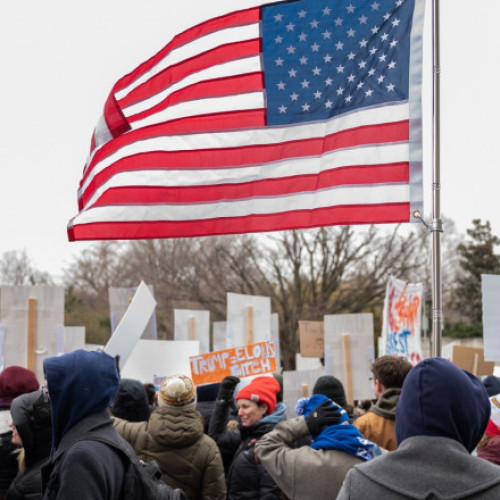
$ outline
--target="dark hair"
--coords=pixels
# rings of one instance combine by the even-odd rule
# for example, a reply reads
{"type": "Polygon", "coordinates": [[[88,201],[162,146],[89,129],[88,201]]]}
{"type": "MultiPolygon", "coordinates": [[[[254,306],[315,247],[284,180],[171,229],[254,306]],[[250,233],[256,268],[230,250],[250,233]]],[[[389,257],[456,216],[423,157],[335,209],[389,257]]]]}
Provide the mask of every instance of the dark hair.
{"type": "Polygon", "coordinates": [[[371,367],[371,370],[375,379],[379,381],[385,388],[401,388],[405,379],[412,367],[412,364],[405,358],[400,356],[386,355],[378,358],[374,361],[371,367]]]}

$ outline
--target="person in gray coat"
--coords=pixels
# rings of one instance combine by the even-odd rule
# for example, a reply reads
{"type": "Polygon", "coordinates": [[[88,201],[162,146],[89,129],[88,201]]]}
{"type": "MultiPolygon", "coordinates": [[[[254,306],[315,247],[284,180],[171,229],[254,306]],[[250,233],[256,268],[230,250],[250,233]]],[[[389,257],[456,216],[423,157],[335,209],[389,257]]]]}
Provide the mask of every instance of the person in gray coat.
{"type": "Polygon", "coordinates": [[[486,429],[490,414],[490,406],[486,390],[478,378],[443,358],[428,358],[415,366],[405,379],[396,411],[396,431],[397,449],[371,461],[354,467],[347,474],[337,500],[353,500],[370,498],[387,500],[404,499],[443,499],[491,500],[500,498],[500,467],[471,455],[486,429]]]}

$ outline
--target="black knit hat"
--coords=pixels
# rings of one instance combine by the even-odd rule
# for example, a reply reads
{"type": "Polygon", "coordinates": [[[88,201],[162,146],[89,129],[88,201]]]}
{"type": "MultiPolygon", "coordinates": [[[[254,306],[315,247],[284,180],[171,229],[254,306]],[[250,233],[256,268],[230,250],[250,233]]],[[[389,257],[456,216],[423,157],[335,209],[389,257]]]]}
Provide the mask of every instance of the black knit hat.
{"type": "Polygon", "coordinates": [[[338,379],[333,376],[325,375],[319,377],[316,382],[313,389],[313,394],[323,394],[329,398],[338,405],[343,406],[347,403],[344,388],[342,382],[338,379]]]}

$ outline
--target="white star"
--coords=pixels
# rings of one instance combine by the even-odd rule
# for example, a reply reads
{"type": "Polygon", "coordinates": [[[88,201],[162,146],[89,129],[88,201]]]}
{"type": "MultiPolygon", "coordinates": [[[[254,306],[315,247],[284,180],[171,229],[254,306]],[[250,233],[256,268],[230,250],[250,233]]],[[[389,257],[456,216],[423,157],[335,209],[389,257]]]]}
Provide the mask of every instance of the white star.
{"type": "Polygon", "coordinates": [[[355,53],[353,53],[352,51],[348,54],[347,58],[348,56],[348,60],[353,60],[355,57],[355,53]]]}
{"type": "Polygon", "coordinates": [[[330,100],[329,100],[325,102],[325,108],[330,109],[333,107],[333,102],[330,100]]]}
{"type": "Polygon", "coordinates": [[[320,99],[322,94],[318,89],[314,94],[314,95],[316,99],[320,99]]]}
{"type": "Polygon", "coordinates": [[[336,69],[338,73],[342,73],[344,70],[344,66],[340,65],[336,67],[336,69]]]}
{"type": "Polygon", "coordinates": [[[326,54],[323,58],[325,63],[328,63],[332,61],[332,56],[328,54],[326,54]]]}
{"type": "Polygon", "coordinates": [[[332,33],[328,31],[325,31],[322,35],[324,39],[331,39],[331,35],[332,33]]]}
{"type": "Polygon", "coordinates": [[[375,74],[375,70],[376,69],[372,68],[368,71],[368,76],[373,76],[375,74]]]}
{"type": "Polygon", "coordinates": [[[284,90],[285,88],[285,83],[282,81],[281,81],[277,84],[278,90],[284,90]]]}
{"type": "Polygon", "coordinates": [[[336,49],[338,50],[342,50],[344,45],[341,41],[338,41],[335,45],[336,49]]]}
{"type": "Polygon", "coordinates": [[[384,62],[385,61],[387,56],[385,54],[381,54],[383,55],[379,56],[379,60],[380,62],[384,62]]]}
{"type": "Polygon", "coordinates": [[[378,10],[380,5],[379,3],[375,2],[372,4],[371,5],[372,10],[378,10]]]}
{"type": "Polygon", "coordinates": [[[390,47],[393,48],[397,45],[398,41],[394,40],[392,40],[390,44],[390,47]]]}
{"type": "Polygon", "coordinates": [[[354,81],[355,79],[355,75],[351,73],[348,77],[347,79],[349,83],[355,82],[354,81]]]}
{"type": "Polygon", "coordinates": [[[319,22],[317,20],[313,20],[310,24],[311,28],[318,28],[319,24],[319,22]]]}
{"type": "Polygon", "coordinates": [[[377,80],[378,83],[382,83],[384,81],[385,77],[384,75],[380,75],[377,80]]]}
{"type": "Polygon", "coordinates": [[[321,71],[321,69],[316,66],[317,67],[313,68],[312,73],[313,71],[313,75],[318,76],[320,75],[321,71]]]}
{"type": "Polygon", "coordinates": [[[333,79],[329,77],[325,80],[325,85],[327,86],[331,86],[333,82],[333,79]]]}
{"type": "Polygon", "coordinates": [[[383,17],[383,18],[386,22],[391,16],[389,12],[387,12],[383,17]]]}
{"type": "Polygon", "coordinates": [[[284,114],[286,112],[287,108],[286,106],[282,105],[278,108],[280,113],[280,114],[284,114]]]}
{"type": "Polygon", "coordinates": [[[365,62],[367,61],[362,61],[358,63],[360,69],[364,69],[365,68],[367,63],[365,62]]]}
{"type": "Polygon", "coordinates": [[[367,46],[368,41],[364,39],[362,39],[359,43],[360,47],[363,48],[367,46]]]}
{"type": "Polygon", "coordinates": [[[308,58],[304,56],[302,56],[299,60],[300,64],[302,65],[306,65],[308,60],[308,58]]]}
{"type": "Polygon", "coordinates": [[[360,24],[365,24],[367,23],[367,19],[368,19],[366,16],[362,15],[359,19],[360,24]]]}
{"type": "Polygon", "coordinates": [[[364,85],[364,82],[359,82],[357,85],[357,89],[361,89],[364,85]]]}
{"type": "Polygon", "coordinates": [[[342,95],[345,89],[341,87],[339,87],[336,91],[338,95],[342,95]]]}
{"type": "Polygon", "coordinates": [[[342,26],[343,21],[339,16],[335,21],[335,26],[342,26]]]}
{"type": "Polygon", "coordinates": [[[276,66],[283,66],[283,62],[285,61],[281,58],[277,58],[275,61],[276,66]]]}
{"type": "Polygon", "coordinates": [[[299,14],[299,18],[304,18],[306,15],[306,11],[302,10],[300,12],[299,10],[298,16],[299,14]]]}
{"type": "Polygon", "coordinates": [[[331,13],[331,9],[327,7],[326,6],[323,10],[323,15],[329,15],[331,13]]]}
{"type": "Polygon", "coordinates": [[[275,21],[277,22],[281,22],[283,18],[283,15],[282,14],[278,14],[274,16],[275,21]]]}
{"type": "Polygon", "coordinates": [[[311,46],[311,50],[314,52],[318,52],[320,47],[317,43],[315,43],[311,46]]]}
{"type": "Polygon", "coordinates": [[[356,33],[356,31],[351,28],[347,31],[347,36],[350,37],[354,37],[356,33]]]}
{"type": "Polygon", "coordinates": [[[399,26],[400,22],[400,19],[395,19],[392,23],[393,27],[395,27],[399,26]]]}
{"type": "Polygon", "coordinates": [[[347,12],[350,13],[354,13],[355,8],[351,3],[350,5],[346,7],[347,12]]]}
{"type": "Polygon", "coordinates": [[[377,49],[373,47],[374,48],[371,48],[369,52],[371,54],[369,55],[374,55],[377,51],[377,49]]]}
{"type": "Polygon", "coordinates": [[[390,84],[386,86],[386,87],[389,92],[394,91],[395,84],[394,86],[394,84],[390,84]]]}
{"type": "Polygon", "coordinates": [[[296,76],[297,72],[296,70],[292,68],[292,69],[289,70],[288,73],[290,77],[290,78],[294,78],[296,76]]]}
{"type": "Polygon", "coordinates": [[[299,36],[299,41],[303,42],[306,41],[307,37],[307,35],[306,34],[302,32],[299,36]]]}
{"type": "Polygon", "coordinates": [[[287,50],[288,54],[294,54],[296,49],[294,46],[290,46],[286,48],[288,49],[287,50]]]}
{"type": "Polygon", "coordinates": [[[391,61],[388,66],[389,69],[394,69],[396,65],[396,62],[392,60],[391,61]]]}
{"type": "Polygon", "coordinates": [[[309,88],[309,84],[310,82],[305,79],[301,82],[302,89],[303,88],[309,88]]]}
{"type": "Polygon", "coordinates": [[[290,97],[292,101],[297,101],[299,96],[298,94],[294,92],[294,93],[291,94],[290,97]]]}
{"type": "Polygon", "coordinates": [[[385,33],[381,36],[381,40],[383,41],[386,41],[389,35],[386,33],[385,33]]]}
{"type": "Polygon", "coordinates": [[[278,35],[275,39],[275,43],[278,44],[282,43],[283,39],[284,38],[278,35]]]}
{"type": "Polygon", "coordinates": [[[374,34],[374,35],[378,33],[379,29],[379,27],[375,27],[377,26],[373,27],[371,30],[371,33],[374,34]]]}
{"type": "Polygon", "coordinates": [[[365,91],[365,96],[368,97],[372,96],[373,92],[373,89],[367,89],[369,90],[365,91]]]}
{"type": "Polygon", "coordinates": [[[306,103],[306,104],[303,105],[302,108],[303,111],[309,111],[310,107],[310,105],[306,103]]]}
{"type": "Polygon", "coordinates": [[[286,30],[289,31],[293,31],[295,27],[296,26],[292,23],[288,23],[290,24],[286,25],[286,30]]]}
{"type": "Polygon", "coordinates": [[[397,0],[396,2],[396,6],[398,7],[402,5],[403,4],[403,0],[397,0]]]}
{"type": "Polygon", "coordinates": [[[352,101],[352,96],[350,94],[345,98],[345,101],[346,103],[350,103],[351,99],[352,101]]]}

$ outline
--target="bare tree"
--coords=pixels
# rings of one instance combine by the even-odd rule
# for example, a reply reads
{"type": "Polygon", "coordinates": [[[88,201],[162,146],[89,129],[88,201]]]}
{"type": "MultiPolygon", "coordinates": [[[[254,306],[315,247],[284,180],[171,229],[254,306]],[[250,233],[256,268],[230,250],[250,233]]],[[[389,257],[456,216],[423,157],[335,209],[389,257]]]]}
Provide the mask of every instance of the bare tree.
{"type": "Polygon", "coordinates": [[[34,267],[31,260],[28,256],[26,250],[11,250],[3,253],[0,262],[0,279],[2,284],[7,285],[23,285],[27,286],[40,285],[49,285],[53,283],[52,277],[48,273],[40,271],[34,267]]]}

